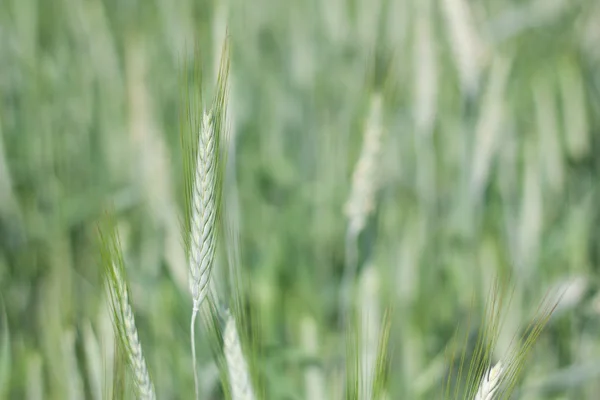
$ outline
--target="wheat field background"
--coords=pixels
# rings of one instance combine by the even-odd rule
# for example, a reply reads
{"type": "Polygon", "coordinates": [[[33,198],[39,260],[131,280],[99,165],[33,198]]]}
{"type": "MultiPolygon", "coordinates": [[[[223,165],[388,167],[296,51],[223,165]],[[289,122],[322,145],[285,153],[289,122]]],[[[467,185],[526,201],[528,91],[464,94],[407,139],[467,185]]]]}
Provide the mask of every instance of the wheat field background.
{"type": "MultiPolygon", "coordinates": [[[[385,395],[390,399],[439,399],[451,364],[445,352],[459,326],[472,329],[461,351],[469,353],[494,276],[509,277],[515,290],[493,353],[498,360],[516,332],[529,324],[544,296],[562,296],[532,351],[512,399],[596,399],[600,397],[600,192],[600,3],[596,0],[26,0],[0,0],[0,399],[106,399],[116,342],[106,297],[96,224],[108,209],[113,211],[119,229],[137,327],[158,399],[192,399],[195,393],[189,327],[192,302],[181,229],[184,185],[179,134],[182,65],[194,60],[202,63],[206,96],[213,96],[223,42],[229,37],[231,59],[228,106],[231,139],[224,197],[239,222],[239,260],[246,289],[245,304],[251,325],[240,327],[257,340],[247,349],[258,399],[342,399],[339,350],[347,332],[339,326],[341,302],[372,316],[361,323],[377,325],[387,309],[390,319],[385,395]]],[[[196,337],[200,399],[226,398],[206,330],[199,323],[196,337]]],[[[230,295],[223,251],[218,250],[213,272],[214,291],[230,295]]]]}

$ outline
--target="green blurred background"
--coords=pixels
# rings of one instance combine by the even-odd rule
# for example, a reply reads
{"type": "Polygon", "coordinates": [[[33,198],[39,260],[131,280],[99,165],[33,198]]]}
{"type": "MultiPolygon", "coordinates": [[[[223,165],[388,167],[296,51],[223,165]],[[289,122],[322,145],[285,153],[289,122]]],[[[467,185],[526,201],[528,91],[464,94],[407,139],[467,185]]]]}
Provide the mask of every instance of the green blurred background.
{"type": "MultiPolygon", "coordinates": [[[[527,365],[518,397],[530,399],[596,399],[600,390],[600,299],[598,294],[600,152],[600,2],[593,0],[146,0],[0,0],[0,399],[101,399],[114,347],[111,323],[102,289],[102,274],[96,240],[96,222],[108,208],[117,214],[140,335],[159,399],[192,398],[193,386],[188,328],[191,305],[179,223],[183,201],[178,117],[182,65],[192,57],[194,44],[200,49],[207,95],[211,94],[226,26],[230,35],[232,60],[229,114],[234,139],[229,160],[236,172],[237,187],[227,186],[225,197],[238,199],[243,267],[249,280],[248,306],[259,315],[261,342],[257,366],[268,399],[317,399],[309,376],[320,376],[325,383],[324,399],[335,398],[337,347],[344,335],[337,327],[338,295],[345,260],[348,219],[345,213],[374,98],[382,98],[380,150],[366,180],[376,186],[372,210],[358,240],[359,287],[374,288],[377,306],[393,305],[389,399],[428,399],[436,397],[447,368],[444,350],[459,324],[466,324],[474,299],[481,304],[495,275],[511,276],[516,285],[514,300],[498,343],[505,348],[516,329],[528,323],[545,293],[566,292],[527,365]]],[[[216,370],[208,345],[199,334],[199,352],[204,398],[220,398],[216,370]]],[[[225,286],[217,263],[214,279],[225,286]]]]}

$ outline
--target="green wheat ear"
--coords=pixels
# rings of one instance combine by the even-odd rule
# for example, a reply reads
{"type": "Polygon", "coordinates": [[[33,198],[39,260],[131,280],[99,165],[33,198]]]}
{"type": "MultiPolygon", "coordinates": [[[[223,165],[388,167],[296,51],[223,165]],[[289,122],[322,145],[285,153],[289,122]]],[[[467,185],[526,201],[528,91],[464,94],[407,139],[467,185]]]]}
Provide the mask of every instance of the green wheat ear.
{"type": "Polygon", "coordinates": [[[209,294],[212,267],[215,259],[222,204],[222,191],[227,149],[228,135],[226,109],[230,60],[229,55],[229,40],[227,37],[223,46],[220,66],[214,98],[208,110],[203,103],[202,86],[202,72],[199,53],[196,49],[192,66],[184,65],[183,80],[183,103],[181,108],[180,133],[182,149],[185,211],[184,209],[183,235],[185,248],[189,266],[189,282],[193,300],[193,306],[190,324],[191,347],[196,398],[199,394],[199,389],[195,345],[195,321],[199,311],[209,294]]]}
{"type": "Polygon", "coordinates": [[[506,354],[495,360],[493,355],[498,339],[504,316],[503,312],[512,299],[513,290],[508,287],[507,283],[496,279],[485,304],[482,325],[478,332],[474,350],[467,363],[467,345],[471,322],[470,316],[464,340],[459,343],[455,342],[452,346],[449,363],[450,367],[446,381],[443,386],[443,399],[491,400],[510,399],[519,380],[526,360],[532,348],[556,307],[556,303],[550,303],[547,298],[543,299],[537,311],[536,317],[525,329],[523,334],[516,334],[511,343],[511,347],[506,354]],[[464,349],[458,358],[454,352],[459,345],[464,349]],[[458,364],[458,370],[453,370],[454,364],[458,364]]]}
{"type": "Polygon", "coordinates": [[[127,283],[124,262],[121,245],[114,220],[109,216],[99,228],[100,245],[102,260],[102,265],[104,269],[106,287],[111,314],[119,348],[129,367],[135,382],[138,398],[152,400],[156,398],[153,384],[143,355],[141,343],[139,339],[134,316],[129,300],[129,289],[127,283]]]}

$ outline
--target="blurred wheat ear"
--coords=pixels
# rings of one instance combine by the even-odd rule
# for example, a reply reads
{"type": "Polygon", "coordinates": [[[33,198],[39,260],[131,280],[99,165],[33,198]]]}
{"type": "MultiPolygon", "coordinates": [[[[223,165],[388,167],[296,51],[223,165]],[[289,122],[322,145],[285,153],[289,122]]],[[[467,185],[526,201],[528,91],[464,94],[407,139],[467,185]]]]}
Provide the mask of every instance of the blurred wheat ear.
{"type": "MultiPolygon", "coordinates": [[[[462,343],[455,343],[450,353],[449,363],[450,367],[443,389],[445,399],[457,399],[489,400],[510,399],[521,377],[525,362],[531,350],[555,309],[558,302],[554,299],[544,298],[541,302],[534,319],[526,327],[523,333],[516,333],[507,352],[494,361],[494,354],[503,322],[505,317],[504,313],[512,300],[512,291],[508,283],[496,278],[485,305],[481,325],[478,330],[475,347],[467,363],[467,348],[471,327],[467,327],[467,333],[462,343]],[[456,357],[455,350],[457,345],[463,347],[460,357],[456,357]],[[454,366],[458,362],[458,369],[454,372],[454,366]]],[[[472,324],[470,316],[468,325],[472,324]]]]}
{"type": "Polygon", "coordinates": [[[228,369],[231,392],[232,400],[253,400],[256,398],[254,393],[246,359],[243,352],[237,327],[236,322],[231,314],[227,311],[226,316],[226,322],[223,340],[224,351],[228,369]]]}
{"type": "Polygon", "coordinates": [[[341,284],[340,307],[340,317],[341,325],[344,325],[349,311],[352,298],[352,287],[355,280],[358,268],[358,256],[357,243],[360,233],[365,229],[368,219],[374,211],[376,204],[376,197],[380,182],[378,181],[380,169],[379,160],[381,156],[382,139],[385,132],[383,124],[383,113],[384,107],[382,93],[373,93],[371,100],[368,118],[365,124],[361,152],[353,172],[351,190],[344,209],[345,214],[348,220],[348,225],[346,233],[345,254],[345,264],[341,284]]]}
{"type": "Polygon", "coordinates": [[[99,228],[99,232],[102,260],[105,276],[106,287],[114,328],[117,338],[119,348],[133,376],[138,398],[151,400],[156,399],[155,391],[142,350],[141,343],[139,339],[134,316],[129,300],[129,289],[127,284],[124,261],[120,242],[114,220],[109,217],[99,228]]]}
{"type": "Polygon", "coordinates": [[[215,96],[209,110],[205,109],[202,99],[202,74],[199,53],[195,52],[193,64],[190,68],[186,65],[184,69],[183,90],[183,104],[181,110],[180,133],[183,158],[185,214],[183,224],[183,237],[189,265],[189,282],[193,300],[193,306],[190,329],[196,397],[199,393],[195,343],[195,321],[199,310],[208,294],[212,268],[217,244],[219,220],[221,212],[221,200],[228,135],[226,123],[226,108],[229,68],[230,63],[228,39],[226,38],[223,46],[215,96]]]}

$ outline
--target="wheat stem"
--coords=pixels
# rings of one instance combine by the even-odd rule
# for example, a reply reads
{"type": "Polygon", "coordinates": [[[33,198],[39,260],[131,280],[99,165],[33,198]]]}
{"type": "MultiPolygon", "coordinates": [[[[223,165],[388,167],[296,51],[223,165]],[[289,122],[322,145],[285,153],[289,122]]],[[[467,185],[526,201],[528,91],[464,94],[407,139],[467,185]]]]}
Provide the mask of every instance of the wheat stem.
{"type": "Polygon", "coordinates": [[[194,386],[195,390],[195,398],[198,399],[199,397],[199,390],[198,375],[196,358],[195,339],[195,322],[198,310],[194,309],[192,314],[190,326],[191,344],[193,363],[194,386]]]}
{"type": "Polygon", "coordinates": [[[380,287],[378,271],[372,263],[361,274],[359,298],[360,332],[359,342],[360,350],[360,369],[359,384],[360,386],[359,399],[369,400],[373,398],[373,392],[376,374],[378,351],[381,327],[381,311],[378,296],[380,287]]]}

